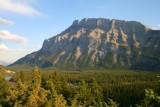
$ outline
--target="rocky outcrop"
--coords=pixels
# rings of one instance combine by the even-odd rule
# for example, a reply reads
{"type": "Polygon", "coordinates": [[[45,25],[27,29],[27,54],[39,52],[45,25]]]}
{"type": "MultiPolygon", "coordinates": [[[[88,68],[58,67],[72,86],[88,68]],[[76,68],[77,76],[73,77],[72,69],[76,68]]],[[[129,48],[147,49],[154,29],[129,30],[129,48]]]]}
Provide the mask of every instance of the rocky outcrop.
{"type": "Polygon", "coordinates": [[[67,29],[61,33],[51,38],[45,40],[41,49],[37,52],[31,54],[19,60],[10,66],[25,64],[32,66],[36,64],[37,65],[43,68],[50,67],[57,67],[63,69],[73,69],[94,68],[98,67],[103,68],[125,68],[123,67],[144,68],[148,64],[146,61],[152,62],[151,68],[159,69],[160,57],[159,53],[160,51],[160,31],[155,31],[147,26],[135,21],[124,21],[118,20],[112,19],[114,20],[100,18],[96,19],[96,18],[86,18],[80,21],[76,19],[71,26],[67,29]]]}

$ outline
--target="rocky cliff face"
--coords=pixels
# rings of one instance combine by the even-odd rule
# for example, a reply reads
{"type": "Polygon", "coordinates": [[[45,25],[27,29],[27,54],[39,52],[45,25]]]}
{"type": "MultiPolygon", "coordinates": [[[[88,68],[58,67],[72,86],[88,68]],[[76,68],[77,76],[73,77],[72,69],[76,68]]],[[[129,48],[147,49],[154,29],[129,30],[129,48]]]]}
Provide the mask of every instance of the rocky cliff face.
{"type": "Polygon", "coordinates": [[[86,18],[80,21],[76,19],[71,26],[67,29],[61,33],[51,38],[45,40],[41,49],[37,52],[35,52],[19,60],[10,66],[21,65],[25,64],[31,66],[37,65],[42,68],[53,67],[57,67],[63,69],[72,69],[95,68],[126,68],[130,67],[135,68],[160,69],[160,54],[159,56],[160,48],[160,31],[155,31],[147,26],[135,21],[130,21],[112,20],[100,18],[97,19],[93,18],[86,18]]]}

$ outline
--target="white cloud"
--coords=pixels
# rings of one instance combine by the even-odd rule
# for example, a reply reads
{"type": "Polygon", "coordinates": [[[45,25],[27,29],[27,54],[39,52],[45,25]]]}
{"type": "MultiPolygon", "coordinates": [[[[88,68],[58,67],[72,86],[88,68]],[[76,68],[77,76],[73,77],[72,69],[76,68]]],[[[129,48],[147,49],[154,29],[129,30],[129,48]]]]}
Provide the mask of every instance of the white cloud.
{"type": "Polygon", "coordinates": [[[4,43],[1,43],[0,46],[1,53],[2,51],[3,53],[6,52],[33,52],[35,50],[30,49],[32,50],[19,49],[21,48],[17,49],[11,49],[7,47],[4,43]]]}
{"type": "Polygon", "coordinates": [[[0,49],[1,51],[5,51],[5,52],[9,50],[9,48],[2,43],[1,45],[0,43],[0,49]]]}
{"type": "MultiPolygon", "coordinates": [[[[36,51],[40,49],[41,47],[41,45],[39,45],[29,46],[28,49],[17,48],[13,49],[12,47],[12,49],[7,46],[3,43],[1,43],[0,46],[0,64],[6,65],[5,64],[7,65],[7,64],[11,63],[10,64],[14,62],[28,54],[36,51]],[[1,63],[3,62],[7,62],[8,63],[1,63]]],[[[26,48],[25,46],[24,48],[26,48]]]]}
{"type": "Polygon", "coordinates": [[[24,37],[20,36],[16,34],[11,34],[9,31],[5,30],[1,30],[0,33],[0,40],[7,40],[18,43],[26,43],[28,39],[24,37]]]}
{"type": "Polygon", "coordinates": [[[158,26],[160,27],[160,23],[158,26]]]}
{"type": "Polygon", "coordinates": [[[4,19],[0,17],[0,25],[4,25],[7,26],[15,24],[14,23],[14,22],[4,19]]]}
{"type": "Polygon", "coordinates": [[[21,0],[0,0],[0,10],[4,10],[12,12],[21,14],[31,16],[37,15],[41,15],[42,14],[30,6],[25,2],[23,1],[25,0],[19,1],[21,0]]]}
{"type": "Polygon", "coordinates": [[[20,58],[21,58],[30,53],[36,50],[30,49],[20,49],[22,48],[16,49],[11,49],[4,44],[2,44],[4,43],[0,44],[0,61],[9,62],[10,62],[10,63],[15,61],[19,59],[20,58]]]}

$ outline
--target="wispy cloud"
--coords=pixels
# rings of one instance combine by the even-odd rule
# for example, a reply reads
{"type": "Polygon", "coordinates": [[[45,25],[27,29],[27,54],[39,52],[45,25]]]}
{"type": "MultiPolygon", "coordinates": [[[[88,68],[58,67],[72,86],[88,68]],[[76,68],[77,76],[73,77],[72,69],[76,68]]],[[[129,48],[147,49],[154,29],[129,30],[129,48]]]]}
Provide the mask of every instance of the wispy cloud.
{"type": "Polygon", "coordinates": [[[160,23],[158,26],[160,27],[160,23]]]}
{"type": "Polygon", "coordinates": [[[14,22],[4,19],[0,17],[0,25],[4,25],[7,26],[15,24],[14,23],[14,22]]]}
{"type": "Polygon", "coordinates": [[[3,51],[8,51],[9,48],[5,45],[3,43],[1,44],[0,45],[0,50],[3,51]]]}
{"type": "Polygon", "coordinates": [[[19,1],[21,0],[0,0],[0,10],[3,10],[17,13],[30,16],[39,15],[40,15],[42,14],[30,6],[25,2],[23,1],[25,0],[19,1]]]}
{"type": "Polygon", "coordinates": [[[10,63],[15,61],[19,59],[20,58],[21,58],[30,53],[36,50],[32,49],[20,49],[22,48],[16,49],[12,49],[8,47],[3,43],[1,43],[0,46],[0,61],[10,62],[10,63]]]}
{"type": "Polygon", "coordinates": [[[34,50],[27,50],[19,48],[20,49],[11,49],[7,47],[3,42],[2,44],[1,42],[0,47],[1,52],[32,52],[34,50]]]}
{"type": "Polygon", "coordinates": [[[16,34],[12,34],[8,31],[6,30],[1,30],[0,33],[0,40],[6,40],[18,43],[26,43],[28,39],[24,37],[20,36],[16,34]]]}

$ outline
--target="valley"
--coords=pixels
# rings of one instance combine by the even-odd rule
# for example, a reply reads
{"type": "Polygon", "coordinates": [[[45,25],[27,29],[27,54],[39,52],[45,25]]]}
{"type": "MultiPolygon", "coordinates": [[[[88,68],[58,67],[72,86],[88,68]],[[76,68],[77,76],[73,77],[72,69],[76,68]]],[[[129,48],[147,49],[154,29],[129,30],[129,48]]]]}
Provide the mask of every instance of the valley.
{"type": "Polygon", "coordinates": [[[0,0],[0,107],[160,107],[160,13],[160,0],[0,0]]]}
{"type": "Polygon", "coordinates": [[[131,107],[157,107],[160,105],[159,100],[159,95],[160,85],[159,81],[160,69],[160,30],[154,30],[147,26],[137,21],[127,21],[114,19],[94,18],[85,18],[80,21],[78,20],[73,21],[73,24],[61,33],[57,35],[45,40],[41,49],[35,52],[26,55],[7,67],[3,66],[0,66],[0,91],[0,106],[5,107],[131,107]]]}

